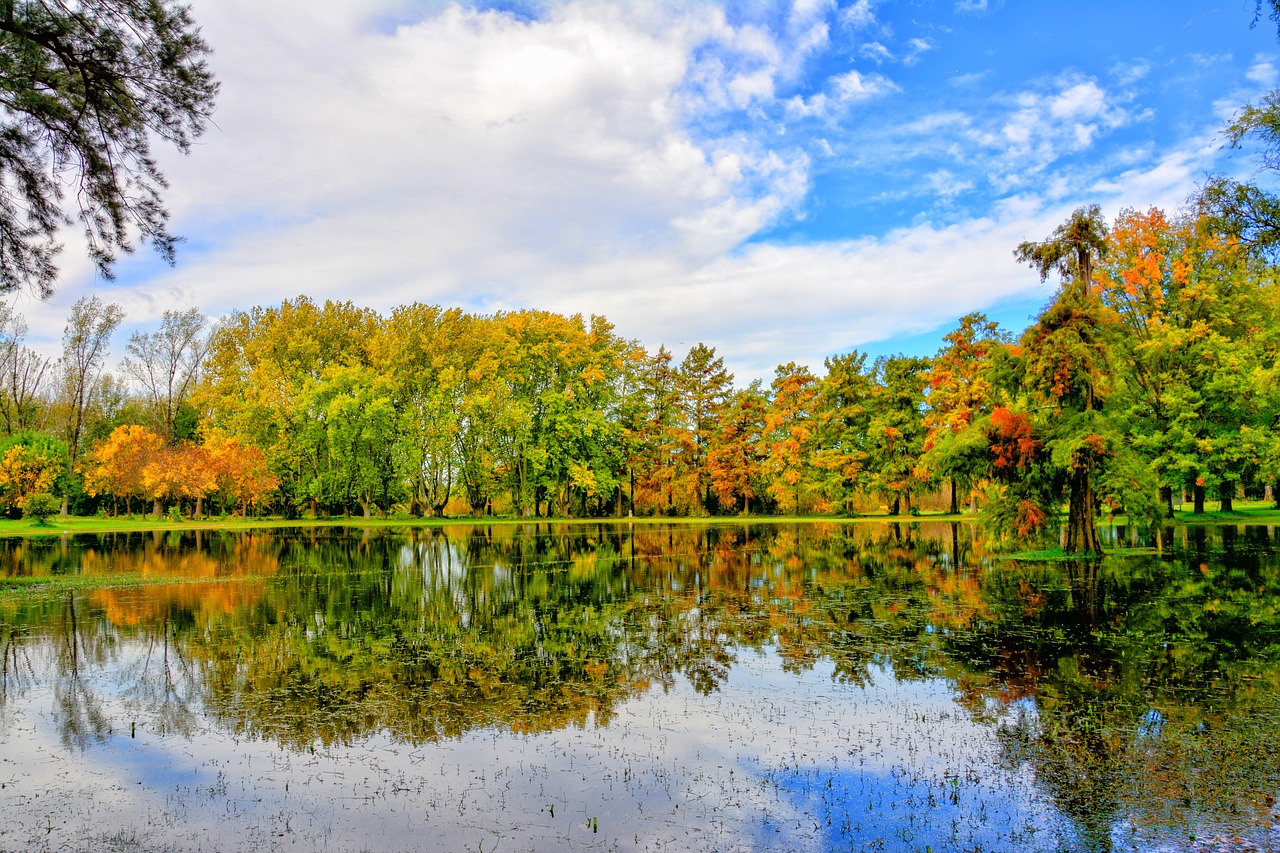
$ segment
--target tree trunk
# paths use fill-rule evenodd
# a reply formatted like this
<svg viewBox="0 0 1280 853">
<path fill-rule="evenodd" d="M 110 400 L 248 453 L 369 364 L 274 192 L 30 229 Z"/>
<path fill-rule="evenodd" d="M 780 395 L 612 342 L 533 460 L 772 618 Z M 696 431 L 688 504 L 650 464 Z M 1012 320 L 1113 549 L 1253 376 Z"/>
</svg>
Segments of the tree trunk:
<svg viewBox="0 0 1280 853">
<path fill-rule="evenodd" d="M 1233 512 L 1233 496 L 1235 489 L 1235 483 L 1231 482 L 1223 482 L 1219 487 L 1220 512 Z"/>
<path fill-rule="evenodd" d="M 889 516 L 898 516 L 900 512 L 901 501 L 899 496 L 895 496 L 889 510 Z"/>
<path fill-rule="evenodd" d="M 957 485 L 955 477 L 951 477 L 949 481 L 950 489 L 950 496 L 948 514 L 953 515 L 958 514 L 957 490 Z"/>
<path fill-rule="evenodd" d="M 1089 469 L 1081 467 L 1073 470 L 1070 479 L 1070 491 L 1067 534 L 1065 549 L 1068 553 L 1101 553 L 1102 550 L 1097 531 L 1095 513 L 1095 502 Z"/>
<path fill-rule="evenodd" d="M 903 495 L 903 515 L 911 515 L 911 494 L 908 492 Z"/>
<path fill-rule="evenodd" d="M 1194 514 L 1202 514 L 1206 511 L 1204 507 L 1205 501 L 1205 491 L 1204 486 L 1197 483 L 1193 488 L 1193 510 Z"/>
<path fill-rule="evenodd" d="M 1172 499 L 1173 493 L 1171 486 L 1160 486 L 1160 499 L 1163 506 L 1163 513 L 1165 518 L 1173 518 L 1174 514 L 1173 503 Z"/>
</svg>

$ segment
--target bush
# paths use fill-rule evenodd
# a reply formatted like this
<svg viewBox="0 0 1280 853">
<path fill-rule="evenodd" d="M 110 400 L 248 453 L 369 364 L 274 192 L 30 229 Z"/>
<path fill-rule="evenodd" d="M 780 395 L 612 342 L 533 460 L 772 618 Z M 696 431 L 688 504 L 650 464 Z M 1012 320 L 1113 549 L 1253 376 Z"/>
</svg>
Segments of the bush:
<svg viewBox="0 0 1280 853">
<path fill-rule="evenodd" d="M 61 500 L 51 494 L 42 492 L 29 495 L 23 503 L 23 518 L 33 519 L 37 525 L 46 525 L 48 518 L 58 513 L 61 507 Z"/>
</svg>

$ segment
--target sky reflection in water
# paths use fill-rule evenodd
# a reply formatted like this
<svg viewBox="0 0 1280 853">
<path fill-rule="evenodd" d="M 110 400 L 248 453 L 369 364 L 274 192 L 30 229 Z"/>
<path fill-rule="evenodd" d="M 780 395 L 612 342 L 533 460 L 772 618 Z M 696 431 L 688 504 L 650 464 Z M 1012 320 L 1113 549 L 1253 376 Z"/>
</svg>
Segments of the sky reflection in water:
<svg viewBox="0 0 1280 853">
<path fill-rule="evenodd" d="M 8 555 L 9 575 L 84 572 L 83 588 L 0 596 L 5 682 L 0 717 L 0 848 L 141 849 L 827 850 L 1176 849 L 1234 839 L 1270 850 L 1280 764 L 1269 736 L 1279 716 L 1276 604 L 1280 597 L 1274 532 L 1263 529 L 1185 538 L 1178 556 L 1128 558 L 1090 567 L 994 562 L 967 526 L 540 526 L 447 531 L 174 536 L 76 540 Z M 134 568 L 183 583 L 111 588 Z"/>
</svg>

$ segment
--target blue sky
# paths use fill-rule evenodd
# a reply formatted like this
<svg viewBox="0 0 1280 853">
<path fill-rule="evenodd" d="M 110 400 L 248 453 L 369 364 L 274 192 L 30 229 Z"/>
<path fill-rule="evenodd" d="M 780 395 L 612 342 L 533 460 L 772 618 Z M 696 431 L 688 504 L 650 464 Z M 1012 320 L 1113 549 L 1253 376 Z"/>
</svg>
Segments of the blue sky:
<svg viewBox="0 0 1280 853">
<path fill-rule="evenodd" d="M 771 377 L 775 365 L 796 360 L 821 373 L 823 358 L 844 351 L 932 353 L 960 315 L 981 309 L 1018 332 L 1054 290 L 1011 259 L 1018 241 L 1045 237 L 1075 206 L 1098 202 L 1110 218 L 1124 207 L 1177 209 L 1208 173 L 1253 174 L 1247 155 L 1222 149 L 1221 127 L 1236 109 L 1278 84 L 1276 31 L 1268 20 L 1251 30 L 1252 2 L 1041 2 L 997 0 L 712 3 L 547 2 L 462 5 L 406 0 L 193 0 L 223 86 L 215 123 L 188 157 L 165 156 L 174 229 L 186 238 L 173 269 L 142 253 L 124 261 L 115 282 L 96 280 L 68 234 L 63 283 L 47 304 L 19 297 L 34 344 L 54 354 L 72 301 L 90 291 L 123 305 L 128 315 L 114 352 L 133 330 L 152 328 L 165 308 L 198 306 L 212 317 L 297 296 L 351 301 L 380 310 L 415 301 L 486 311 L 534 308 L 607 316 L 623 336 L 681 355 L 698 340 L 714 345 L 741 382 Z"/>
</svg>

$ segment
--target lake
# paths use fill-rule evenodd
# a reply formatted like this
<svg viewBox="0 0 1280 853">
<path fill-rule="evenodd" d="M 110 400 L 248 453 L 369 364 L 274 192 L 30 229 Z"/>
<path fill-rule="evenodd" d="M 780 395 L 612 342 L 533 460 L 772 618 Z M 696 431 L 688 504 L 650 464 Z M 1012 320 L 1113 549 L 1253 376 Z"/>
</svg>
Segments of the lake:
<svg viewBox="0 0 1280 853">
<path fill-rule="evenodd" d="M 1141 547 L 1092 563 L 1014 561 L 998 557 L 980 529 L 964 524 L 639 524 L 481 525 L 426 529 L 292 529 L 231 533 L 189 531 L 15 540 L 0 542 L 0 572 L 17 580 L 0 587 L 0 850 L 188 850 L 727 851 L 1280 850 L 1280 781 L 1280 529 L 1267 527 L 1177 528 L 1148 542 L 1125 530 L 1106 530 L 1109 542 Z"/>
</svg>

